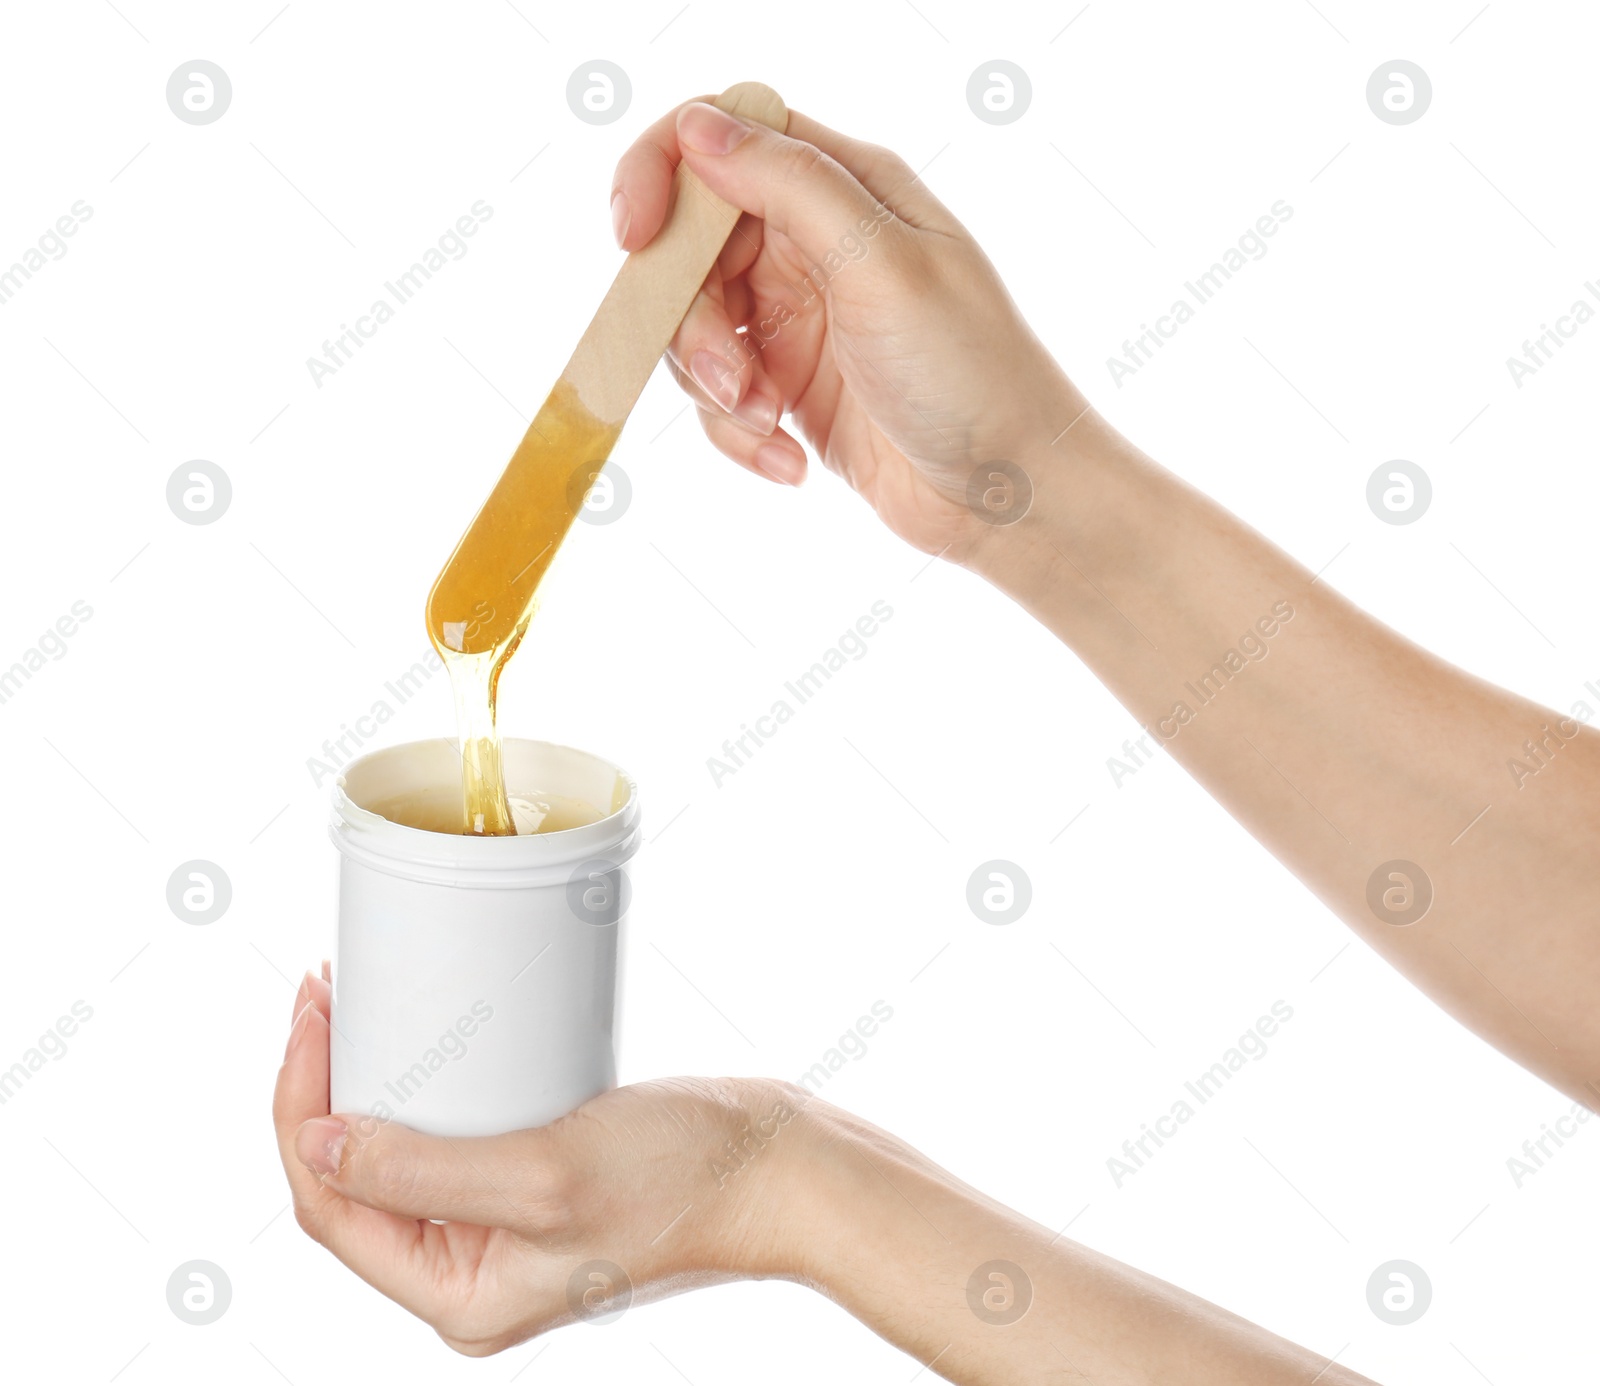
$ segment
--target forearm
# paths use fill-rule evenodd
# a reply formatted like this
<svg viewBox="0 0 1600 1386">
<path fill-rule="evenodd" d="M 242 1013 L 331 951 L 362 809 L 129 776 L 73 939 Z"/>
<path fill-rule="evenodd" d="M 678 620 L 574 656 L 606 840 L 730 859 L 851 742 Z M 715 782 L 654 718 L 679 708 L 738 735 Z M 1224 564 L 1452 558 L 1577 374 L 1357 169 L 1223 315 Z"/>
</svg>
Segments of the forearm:
<svg viewBox="0 0 1600 1386">
<path fill-rule="evenodd" d="M 1589 1002 L 1600 983 L 1600 957 L 1590 920 L 1600 893 L 1600 738 L 1573 722 L 1452 667 L 1366 615 L 1249 527 L 1150 461 L 1090 412 L 1055 445 L 1022 462 L 1034 482 L 1033 508 L 1021 522 L 992 530 L 968 562 L 1066 641 L 1143 725 L 1146 753 L 1162 746 L 1352 927 L 1460 1019 L 1573 1096 L 1593 1103 L 1600 1070 L 1600 1016 Z M 1368 886 L 1377 868 L 1396 859 L 1418 864 L 1432 883 L 1433 907 L 1414 925 L 1392 923 L 1369 906 Z M 1084 403 L 1064 385 L 1062 418 L 1071 419 Z"/>
<path fill-rule="evenodd" d="M 1012 1386 L 1024 1382 L 1092 1380 L 1099 1386 L 1151 1386 L 1180 1380 L 1193 1386 L 1348 1385 L 1368 1380 L 1165 1283 L 1062 1238 L 969 1188 L 886 1133 L 818 1101 L 806 1106 L 782 1187 L 800 1214 L 794 1222 L 793 1270 L 878 1333 L 941 1375 L 967 1386 Z"/>
</svg>

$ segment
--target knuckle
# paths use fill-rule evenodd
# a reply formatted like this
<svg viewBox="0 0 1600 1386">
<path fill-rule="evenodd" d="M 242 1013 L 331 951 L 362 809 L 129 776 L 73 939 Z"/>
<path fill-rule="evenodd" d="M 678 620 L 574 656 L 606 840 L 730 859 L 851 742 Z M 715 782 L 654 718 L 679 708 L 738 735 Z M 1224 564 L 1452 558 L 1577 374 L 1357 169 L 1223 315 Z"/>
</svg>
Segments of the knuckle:
<svg viewBox="0 0 1600 1386">
<path fill-rule="evenodd" d="M 293 1212 L 296 1222 L 303 1232 L 314 1241 L 320 1244 L 322 1240 L 320 1223 L 310 1206 L 297 1198 L 293 1205 Z"/>
<path fill-rule="evenodd" d="M 897 206 L 904 204 L 923 205 L 926 201 L 919 174 L 900 156 L 886 151 L 880 181 L 888 190 L 888 198 L 873 199 L 881 206 L 888 202 Z"/>
<path fill-rule="evenodd" d="M 787 182 L 805 182 L 828 171 L 833 162 L 823 151 L 800 140 L 786 140 L 781 147 L 778 163 L 778 170 L 781 177 Z"/>
<path fill-rule="evenodd" d="M 773 1079 L 768 1082 L 769 1091 L 774 1100 L 782 1102 L 795 1109 L 801 1108 L 810 1100 L 812 1092 L 795 1082 L 789 1080 Z"/>
<path fill-rule="evenodd" d="M 907 231 L 902 223 L 895 221 L 879 230 L 877 241 L 882 264 L 897 285 L 920 286 L 934 293 L 945 292 L 950 288 L 948 267 L 925 238 Z"/>
<path fill-rule="evenodd" d="M 897 184 L 909 184 L 916 176 L 910 165 L 895 151 L 880 145 L 867 143 L 860 146 L 866 166 L 879 172 Z"/>
<path fill-rule="evenodd" d="M 630 174 L 636 171 L 639 178 L 655 181 L 670 180 L 675 170 L 675 161 L 655 142 L 646 140 L 636 144 L 624 159 Z"/>
<path fill-rule="evenodd" d="M 530 1187 L 540 1227 L 548 1234 L 557 1235 L 573 1230 L 578 1224 L 578 1210 L 583 1197 L 583 1180 L 571 1166 L 563 1162 L 546 1160 L 539 1162 L 531 1172 Z"/>
<path fill-rule="evenodd" d="M 395 1142 L 379 1140 L 358 1152 L 357 1158 L 364 1181 L 375 1193 L 391 1203 L 404 1204 L 412 1201 L 419 1187 L 420 1173 L 418 1162 L 410 1151 Z"/>
</svg>

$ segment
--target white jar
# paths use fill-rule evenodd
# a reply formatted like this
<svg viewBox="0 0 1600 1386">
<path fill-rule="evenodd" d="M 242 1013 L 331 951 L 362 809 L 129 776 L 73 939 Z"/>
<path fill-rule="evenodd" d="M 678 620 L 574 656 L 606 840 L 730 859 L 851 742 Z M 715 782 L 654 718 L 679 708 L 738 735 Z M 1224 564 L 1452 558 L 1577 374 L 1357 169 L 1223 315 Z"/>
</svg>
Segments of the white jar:
<svg viewBox="0 0 1600 1386">
<path fill-rule="evenodd" d="M 337 944 L 333 971 L 331 1087 L 332 1112 L 392 1120 L 434 1135 L 480 1136 L 545 1124 L 616 1084 L 620 939 L 631 892 L 626 866 L 638 846 L 640 817 L 638 789 L 623 771 L 586 751 L 518 738 L 504 741 L 504 769 L 512 791 L 560 794 L 586 802 L 606 815 L 592 825 L 510 838 L 431 833 L 389 822 L 364 806 L 460 782 L 461 762 L 454 742 L 440 739 L 374 751 L 346 766 L 334 789 L 331 835 L 341 855 Z"/>
</svg>

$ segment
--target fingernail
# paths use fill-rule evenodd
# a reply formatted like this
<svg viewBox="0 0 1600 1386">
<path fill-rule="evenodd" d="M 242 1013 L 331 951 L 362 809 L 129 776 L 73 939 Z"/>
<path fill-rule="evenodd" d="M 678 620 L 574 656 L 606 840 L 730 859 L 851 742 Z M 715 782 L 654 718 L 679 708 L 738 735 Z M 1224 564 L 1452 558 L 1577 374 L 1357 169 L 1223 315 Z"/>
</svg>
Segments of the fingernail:
<svg viewBox="0 0 1600 1386">
<path fill-rule="evenodd" d="M 755 464 L 762 472 L 780 483 L 793 486 L 799 486 L 804 470 L 804 461 L 774 442 L 760 446 L 754 457 Z"/>
<path fill-rule="evenodd" d="M 311 1171 L 320 1175 L 333 1175 L 339 1172 L 348 1131 L 344 1122 L 332 1117 L 311 1119 L 301 1126 L 297 1135 L 296 1148 L 298 1156 Z"/>
<path fill-rule="evenodd" d="M 738 375 L 722 358 L 709 351 L 701 350 L 694 353 L 690 361 L 690 373 L 704 391 L 729 413 L 733 412 L 739 393 Z"/>
<path fill-rule="evenodd" d="M 779 408 L 776 402 L 764 393 L 753 389 L 731 412 L 738 421 L 762 435 L 770 435 L 776 427 L 779 416 Z"/>
<path fill-rule="evenodd" d="M 323 959 L 321 966 L 321 975 L 323 980 L 331 983 L 331 960 Z"/>
<path fill-rule="evenodd" d="M 622 247 L 631 222 L 631 208 L 625 194 L 619 190 L 613 194 L 610 206 L 613 231 L 615 240 L 619 248 Z"/>
<path fill-rule="evenodd" d="M 750 125 L 713 106 L 703 103 L 690 103 L 679 115 L 677 126 L 680 143 L 697 152 L 710 155 L 724 155 L 733 150 L 750 132 Z"/>
<path fill-rule="evenodd" d="M 286 1061 L 302 1041 L 309 1026 L 309 1019 L 312 1006 L 307 1002 L 299 1010 L 291 1027 L 284 1055 Z"/>
</svg>

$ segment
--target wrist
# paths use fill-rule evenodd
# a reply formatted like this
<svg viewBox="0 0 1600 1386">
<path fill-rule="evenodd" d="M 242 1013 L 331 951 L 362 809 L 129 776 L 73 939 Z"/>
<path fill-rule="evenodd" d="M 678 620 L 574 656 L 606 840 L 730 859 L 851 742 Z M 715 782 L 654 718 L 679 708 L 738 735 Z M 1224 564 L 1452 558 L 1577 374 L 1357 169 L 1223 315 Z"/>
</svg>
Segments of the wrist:
<svg viewBox="0 0 1600 1386">
<path fill-rule="evenodd" d="M 772 1148 L 776 1157 L 768 1167 L 759 1214 L 770 1235 L 766 1245 L 767 1264 L 752 1274 L 781 1277 L 805 1283 L 855 1312 L 863 1281 L 881 1280 L 882 1261 L 917 1241 L 925 1225 L 893 1189 L 924 1184 L 932 1166 L 897 1138 L 793 1085 L 781 1084 L 794 1117 Z"/>
<path fill-rule="evenodd" d="M 959 559 L 960 564 L 1031 609 L 1044 590 L 1059 590 L 1064 575 L 1070 587 L 1086 586 L 1085 572 L 1104 573 L 1119 553 L 1129 551 L 1124 532 L 1142 457 L 1064 376 L 1048 394 L 1026 439 L 1016 446 L 1007 471 L 1011 494 L 999 493 L 1010 505 L 976 512 L 975 535 Z"/>
<path fill-rule="evenodd" d="M 724 1269 L 745 1278 L 780 1278 L 803 1282 L 828 1292 L 838 1269 L 838 1247 L 858 1215 L 860 1158 L 852 1153 L 854 1119 L 814 1097 L 806 1088 L 777 1080 L 741 1080 L 743 1116 L 738 1128 L 709 1161 L 708 1174 L 718 1197 L 729 1198 L 727 1218 L 716 1235 Z"/>
<path fill-rule="evenodd" d="M 752 1078 L 725 1080 L 733 1101 L 712 1142 L 707 1144 L 697 1185 L 704 1191 L 699 1203 L 713 1217 L 699 1220 L 708 1234 L 696 1251 L 692 1269 L 751 1279 L 804 1277 L 808 1252 L 806 1171 L 815 1154 L 815 1140 L 807 1114 L 810 1092 L 784 1081 Z"/>
<path fill-rule="evenodd" d="M 1021 1222 L 968 1189 L 900 1139 L 847 1112 L 813 1097 L 800 1108 L 783 1166 L 779 1248 L 784 1276 L 819 1292 L 904 1351 L 927 1363 L 954 1348 L 941 1365 L 947 1374 L 969 1358 L 966 1283 L 972 1268 L 993 1253 L 1023 1255 L 1012 1246 Z M 979 1379 L 955 1374 L 950 1379 Z"/>
</svg>

